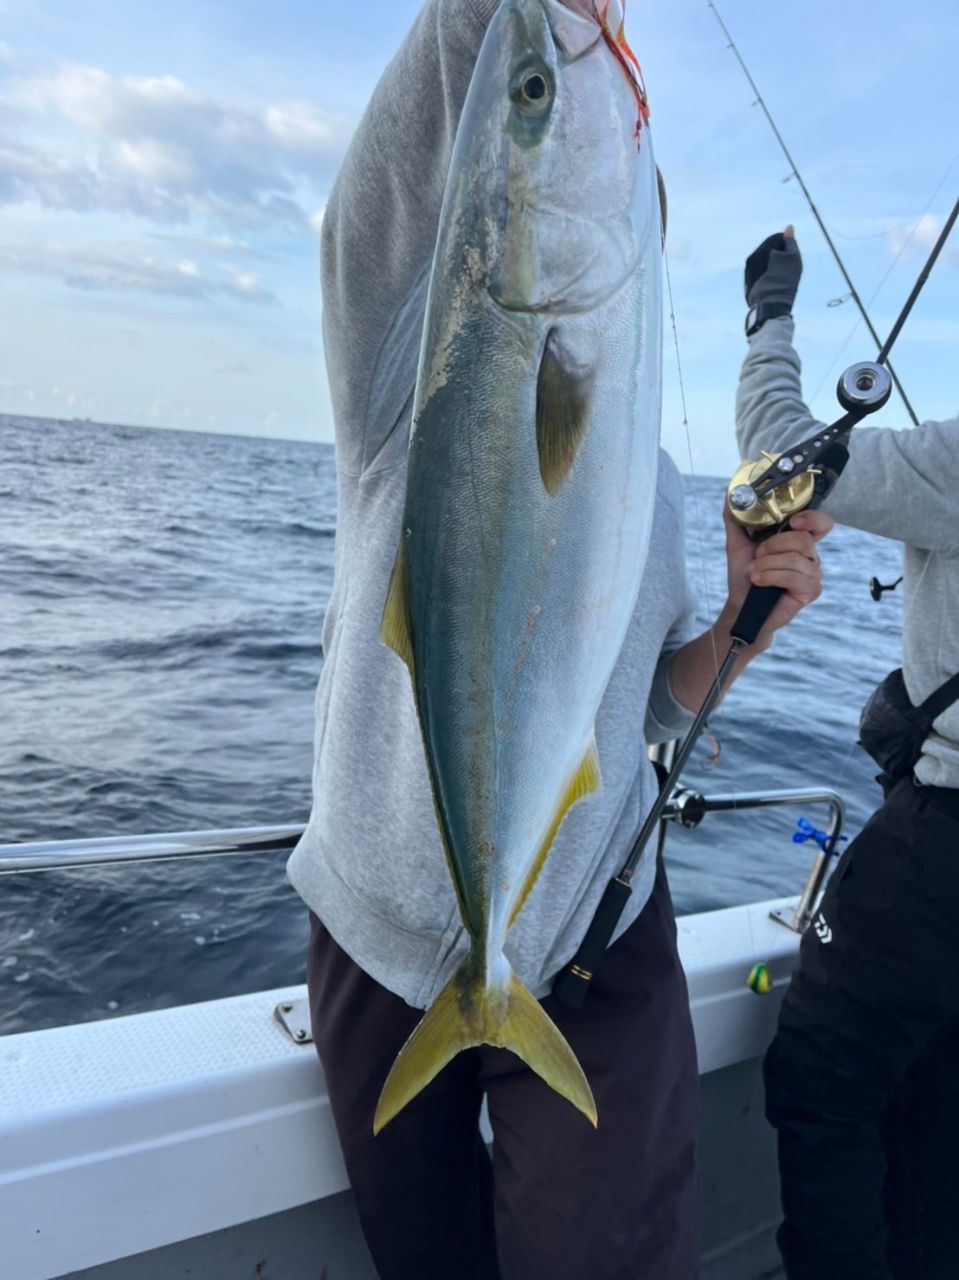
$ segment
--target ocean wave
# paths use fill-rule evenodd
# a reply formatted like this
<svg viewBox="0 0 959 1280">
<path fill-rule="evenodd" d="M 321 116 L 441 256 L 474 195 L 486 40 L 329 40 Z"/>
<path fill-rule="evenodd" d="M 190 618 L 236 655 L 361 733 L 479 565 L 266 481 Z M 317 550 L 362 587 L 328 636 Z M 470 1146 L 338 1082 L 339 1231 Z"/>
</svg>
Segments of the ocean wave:
<svg viewBox="0 0 959 1280">
<path fill-rule="evenodd" d="M 96 659 L 119 663 L 130 662 L 141 663 L 153 660 L 169 661 L 193 654 L 205 654 L 218 651 L 228 652 L 233 650 L 237 643 L 236 631 L 232 626 L 192 630 L 149 638 L 116 638 L 90 647 L 87 652 Z"/>
<path fill-rule="evenodd" d="M 270 523 L 245 519 L 241 519 L 233 522 L 247 534 L 264 534 L 273 537 L 279 535 L 285 537 L 310 539 L 333 539 L 336 533 L 335 524 L 317 525 L 299 521 L 279 521 Z"/>
<path fill-rule="evenodd" d="M 318 659 L 320 654 L 319 638 L 309 642 L 280 641 L 266 642 L 242 642 L 235 645 L 233 652 L 235 657 L 243 659 L 252 659 L 257 661 L 276 662 L 299 658 Z"/>
<path fill-rule="evenodd" d="M 0 474 L 16 513 L 0 525 L 0 591 L 4 592 L 0 678 L 4 722 L 0 743 L 0 841 L 61 839 L 301 821 L 309 811 L 315 689 L 322 608 L 331 586 L 336 484 L 329 447 L 196 435 L 0 418 Z M 0 904 L 0 937 L 12 937 L 18 964 L 0 968 L 0 1033 L 287 985 L 301 980 L 306 918 L 283 873 L 283 858 L 242 858 L 207 862 L 63 872 L 4 880 Z M 838 785 L 848 801 L 851 831 L 865 819 L 878 793 L 868 761 L 851 746 L 852 719 L 875 674 L 895 665 L 900 601 L 873 606 L 865 585 L 888 551 L 854 530 L 838 530 L 826 545 L 826 593 L 735 686 L 713 721 L 724 751 L 712 770 L 704 746 L 695 753 L 686 780 L 694 788 L 724 794 L 784 786 Z M 799 891 L 809 852 L 790 843 L 797 812 L 769 812 L 708 816 L 699 832 L 671 828 L 666 852 L 678 910 L 688 911 Z M 721 523 L 689 521 L 690 585 L 700 599 L 702 619 L 725 590 Z M 719 512 L 721 481 L 689 481 L 699 511 Z M 856 662 L 830 664 L 838 634 L 856 635 Z M 82 451 L 90 465 L 72 465 Z"/>
</svg>

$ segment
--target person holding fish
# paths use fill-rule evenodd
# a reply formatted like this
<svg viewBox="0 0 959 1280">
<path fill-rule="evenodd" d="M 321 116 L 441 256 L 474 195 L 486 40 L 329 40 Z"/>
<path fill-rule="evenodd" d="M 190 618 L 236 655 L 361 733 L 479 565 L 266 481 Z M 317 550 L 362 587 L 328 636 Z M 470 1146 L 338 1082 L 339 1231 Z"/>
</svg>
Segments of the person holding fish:
<svg viewBox="0 0 959 1280">
<path fill-rule="evenodd" d="M 959 420 L 923 423 L 917 430 L 857 426 L 851 436 L 849 463 L 824 507 L 838 521 L 904 544 L 903 665 L 880 685 L 863 714 L 859 740 L 881 767 L 885 801 L 844 853 L 801 948 L 801 961 L 782 1006 L 779 1029 L 766 1061 L 767 1113 L 778 1133 L 784 1219 L 778 1238 L 789 1280 L 946 1280 L 959 1272 L 959 780 Z M 737 438 L 745 456 L 780 450 L 821 430 L 802 399 L 800 360 L 794 348 L 792 312 L 803 268 L 793 226 L 765 240 L 746 262 L 749 344 L 737 396 Z"/>
<path fill-rule="evenodd" d="M 779 586 L 786 592 L 740 670 L 821 590 L 816 543 L 832 522 L 813 512 L 759 550 L 728 523 L 729 599 L 715 624 L 697 637 L 683 559 L 683 492 L 676 468 L 659 449 L 663 214 L 642 79 L 616 3 L 603 0 L 428 0 L 373 95 L 329 199 L 322 230 L 324 334 L 336 429 L 339 506 L 334 587 L 324 625 L 311 822 L 288 865 L 291 880 L 312 911 L 308 975 L 314 1036 L 364 1232 L 381 1280 L 692 1280 L 699 1270 L 695 1162 L 698 1080 L 689 1008 L 664 870 L 651 855 L 637 871 L 631 903 L 580 1012 L 548 998 L 552 978 L 572 957 L 658 790 L 645 746 L 681 735 L 714 680 L 718 652 L 751 583 Z M 491 1159 L 478 1123 L 485 1096 L 494 1139 Z"/>
</svg>

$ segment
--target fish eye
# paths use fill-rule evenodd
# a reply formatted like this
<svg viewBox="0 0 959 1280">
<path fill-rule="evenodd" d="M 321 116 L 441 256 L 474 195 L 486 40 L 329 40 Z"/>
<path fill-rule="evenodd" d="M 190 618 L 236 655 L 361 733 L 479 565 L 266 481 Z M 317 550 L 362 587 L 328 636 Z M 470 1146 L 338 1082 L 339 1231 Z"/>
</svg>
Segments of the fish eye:
<svg viewBox="0 0 959 1280">
<path fill-rule="evenodd" d="M 544 115 L 551 105 L 553 94 L 552 78 L 546 67 L 534 66 L 527 66 L 520 69 L 514 78 L 510 93 L 512 101 L 524 115 Z"/>
</svg>

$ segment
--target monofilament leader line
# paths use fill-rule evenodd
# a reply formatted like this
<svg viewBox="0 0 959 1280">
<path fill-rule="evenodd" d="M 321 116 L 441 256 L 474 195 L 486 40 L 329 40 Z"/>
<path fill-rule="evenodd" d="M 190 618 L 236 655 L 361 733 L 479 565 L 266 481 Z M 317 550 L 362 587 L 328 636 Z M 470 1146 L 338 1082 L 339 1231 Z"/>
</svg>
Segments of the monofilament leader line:
<svg viewBox="0 0 959 1280">
<path fill-rule="evenodd" d="M 712 0 L 707 0 L 708 6 L 712 11 L 726 38 L 728 43 L 756 97 L 756 101 L 762 110 L 797 181 L 816 221 L 841 272 L 852 297 L 877 347 L 881 348 L 881 340 L 832 238 L 757 85 L 718 10 Z M 914 425 L 919 426 L 919 420 L 894 370 L 887 360 L 885 365 Z"/>
</svg>

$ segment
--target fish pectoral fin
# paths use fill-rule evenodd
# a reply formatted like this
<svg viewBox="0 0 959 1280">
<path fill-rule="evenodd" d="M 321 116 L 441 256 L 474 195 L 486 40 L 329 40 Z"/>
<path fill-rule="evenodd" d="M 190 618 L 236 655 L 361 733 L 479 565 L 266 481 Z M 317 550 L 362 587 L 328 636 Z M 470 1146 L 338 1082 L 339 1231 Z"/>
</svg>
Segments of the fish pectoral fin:
<svg viewBox="0 0 959 1280">
<path fill-rule="evenodd" d="M 407 593 L 407 571 L 405 547 L 402 541 L 398 549 L 392 572 L 380 630 L 381 639 L 406 663 L 411 675 L 415 675 L 415 666 L 409 622 L 409 613 Z"/>
<path fill-rule="evenodd" d="M 559 341 L 558 332 L 555 328 L 548 333 L 538 375 L 536 407 L 536 435 L 540 473 L 545 488 L 551 497 L 556 495 L 571 470 L 588 426 L 592 384 L 592 372 L 588 367 L 577 363 Z"/>
<path fill-rule="evenodd" d="M 581 1111 L 595 1127 L 597 1120 L 596 1106 L 588 1082 L 568 1043 L 530 992 L 513 975 L 510 981 L 505 1018 L 502 1014 L 502 992 L 488 992 L 469 979 L 467 959 L 436 999 L 398 1054 L 380 1095 L 372 1127 L 377 1135 L 462 1050 L 486 1043 L 512 1050 L 552 1088 Z"/>
<path fill-rule="evenodd" d="M 560 826 L 567 812 L 577 800 L 598 790 L 601 785 L 601 774 L 594 734 L 582 759 L 560 800 L 517 901 L 510 915 L 508 927 L 512 925 L 522 909 L 542 869 Z"/>
<path fill-rule="evenodd" d="M 598 1120 L 595 1101 L 587 1079 L 569 1044 L 529 990 L 513 974 L 510 984 L 507 1017 L 499 1026 L 494 1044 L 514 1052 L 555 1091 L 570 1102 L 596 1127 Z"/>
</svg>

